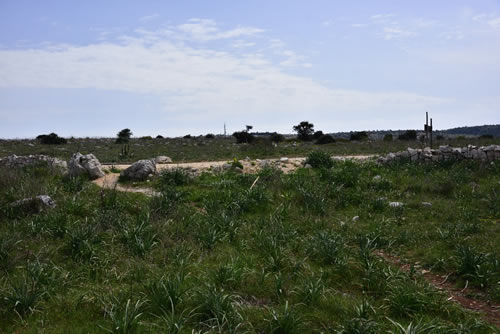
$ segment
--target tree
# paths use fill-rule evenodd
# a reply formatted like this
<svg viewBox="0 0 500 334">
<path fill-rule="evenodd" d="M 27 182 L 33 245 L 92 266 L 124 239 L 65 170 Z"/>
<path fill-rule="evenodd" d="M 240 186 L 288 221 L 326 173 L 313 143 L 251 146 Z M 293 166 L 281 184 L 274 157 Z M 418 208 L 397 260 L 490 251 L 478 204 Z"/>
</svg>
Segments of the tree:
<svg viewBox="0 0 500 334">
<path fill-rule="evenodd" d="M 246 132 L 248 132 L 253 129 L 253 126 L 251 125 L 246 125 Z"/>
<path fill-rule="evenodd" d="M 131 130 L 127 128 L 123 129 L 117 134 L 116 144 L 117 143 L 119 144 L 128 143 L 132 134 Z"/>
<path fill-rule="evenodd" d="M 303 121 L 298 124 L 299 125 L 293 126 L 293 130 L 297 132 L 297 136 L 299 140 L 306 141 L 308 141 L 312 139 L 312 135 L 314 132 L 314 126 L 313 124 L 306 121 Z"/>
</svg>

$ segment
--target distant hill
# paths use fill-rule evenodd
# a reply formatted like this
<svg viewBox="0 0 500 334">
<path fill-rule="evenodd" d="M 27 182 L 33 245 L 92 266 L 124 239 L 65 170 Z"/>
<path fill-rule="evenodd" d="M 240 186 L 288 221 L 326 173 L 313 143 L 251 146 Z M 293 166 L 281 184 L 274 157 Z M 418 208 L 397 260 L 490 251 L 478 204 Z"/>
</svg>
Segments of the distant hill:
<svg viewBox="0 0 500 334">
<path fill-rule="evenodd" d="M 456 135 L 477 136 L 489 134 L 495 136 L 500 136 L 500 124 L 495 125 L 491 125 L 471 126 L 459 127 L 445 130 L 441 130 L 435 131 L 441 134 L 448 135 Z"/>
</svg>

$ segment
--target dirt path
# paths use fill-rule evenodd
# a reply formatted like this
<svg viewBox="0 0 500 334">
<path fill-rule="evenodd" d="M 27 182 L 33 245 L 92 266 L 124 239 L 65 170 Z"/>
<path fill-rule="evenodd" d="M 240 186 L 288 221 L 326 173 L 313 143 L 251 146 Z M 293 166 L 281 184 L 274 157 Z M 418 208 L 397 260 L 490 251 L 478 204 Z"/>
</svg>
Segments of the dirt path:
<svg viewBox="0 0 500 334">
<path fill-rule="evenodd" d="M 243 167 L 243 173 L 256 174 L 264 165 L 272 165 L 278 167 L 286 173 L 292 172 L 303 165 L 305 158 L 288 158 L 283 160 L 277 159 L 273 159 L 239 160 Z M 127 185 L 118 183 L 119 173 L 107 173 L 104 177 L 94 180 L 93 183 L 105 189 L 115 189 L 119 191 L 142 193 L 151 196 L 158 194 L 158 193 L 149 188 L 141 187 L 134 187 L 133 184 Z M 180 163 L 156 164 L 157 171 L 179 168 L 195 170 L 199 173 L 220 168 L 229 161 L 225 160 L 223 161 L 214 161 L 194 162 Z M 355 160 L 366 160 L 376 156 L 374 155 L 352 155 L 350 156 L 331 156 L 335 160 L 344 160 L 348 159 Z M 113 169 L 122 170 L 128 168 L 131 164 L 117 164 L 113 165 L 104 165 L 102 169 L 110 171 Z"/>
<path fill-rule="evenodd" d="M 449 296 L 448 300 L 458 303 L 465 308 L 479 313 L 485 321 L 498 327 L 500 327 L 500 305 L 468 297 L 467 291 L 472 291 L 480 295 L 483 293 L 479 290 L 471 288 L 459 289 L 447 281 L 448 276 L 437 275 L 428 270 L 420 270 L 420 273 L 425 280 L 435 288 L 440 291 L 444 291 Z M 402 261 L 399 257 L 387 254 L 380 250 L 378 250 L 374 253 L 388 262 L 399 267 L 402 271 L 409 272 L 411 269 L 411 265 Z M 418 269 L 418 263 L 413 267 Z"/>
</svg>

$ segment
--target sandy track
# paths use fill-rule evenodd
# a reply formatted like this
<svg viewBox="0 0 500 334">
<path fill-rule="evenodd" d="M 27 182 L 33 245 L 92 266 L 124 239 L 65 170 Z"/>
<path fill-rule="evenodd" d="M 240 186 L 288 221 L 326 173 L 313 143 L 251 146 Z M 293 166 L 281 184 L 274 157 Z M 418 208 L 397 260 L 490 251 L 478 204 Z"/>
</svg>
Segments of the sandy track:
<svg viewBox="0 0 500 334">
<path fill-rule="evenodd" d="M 305 158 L 289 158 L 286 162 L 282 162 L 278 159 L 248 160 L 239 160 L 243 167 L 243 173 L 254 174 L 258 172 L 263 161 L 267 161 L 268 163 L 278 167 L 286 173 L 292 172 L 303 165 Z M 119 191 L 142 193 L 151 196 L 158 193 L 149 188 L 135 187 L 133 185 L 126 185 L 118 183 L 119 173 L 107 173 L 104 177 L 94 180 L 93 183 L 105 189 L 115 189 Z M 158 164 L 156 166 L 158 171 L 169 169 L 181 168 L 186 169 L 195 169 L 202 172 L 221 167 L 229 161 L 227 159 L 222 161 L 212 161 L 194 162 L 180 163 Z M 331 156 L 336 160 L 366 160 L 374 157 L 377 155 L 352 155 L 348 156 Z M 124 170 L 130 166 L 130 164 L 116 164 L 112 165 L 104 165 L 102 169 L 110 171 L 112 169 Z"/>
</svg>

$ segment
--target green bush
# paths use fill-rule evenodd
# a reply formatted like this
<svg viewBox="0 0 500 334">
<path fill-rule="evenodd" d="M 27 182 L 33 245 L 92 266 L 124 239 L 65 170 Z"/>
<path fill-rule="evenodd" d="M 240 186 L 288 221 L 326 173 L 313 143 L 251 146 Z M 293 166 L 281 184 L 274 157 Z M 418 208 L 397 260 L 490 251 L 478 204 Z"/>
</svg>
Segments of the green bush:
<svg viewBox="0 0 500 334">
<path fill-rule="evenodd" d="M 235 137 L 237 143 L 250 143 L 254 141 L 255 137 L 251 134 L 245 131 L 238 131 L 240 132 L 235 132 L 233 133 L 233 137 Z"/>
<path fill-rule="evenodd" d="M 55 133 L 51 133 L 47 135 L 43 134 L 38 136 L 35 138 L 39 140 L 41 144 L 51 145 L 55 145 L 66 144 L 67 142 L 68 141 L 64 138 L 60 137 Z"/>
<path fill-rule="evenodd" d="M 285 139 L 285 137 L 281 134 L 275 132 L 271 134 L 270 139 L 271 141 L 276 143 L 283 142 Z"/>
<path fill-rule="evenodd" d="M 316 144 L 320 145 L 334 143 L 337 141 L 330 135 L 323 135 L 317 139 Z"/>
<path fill-rule="evenodd" d="M 312 151 L 308 156 L 305 162 L 305 163 L 310 165 L 314 168 L 331 168 L 333 165 L 333 161 L 329 154 L 325 152 L 321 151 Z"/>
<path fill-rule="evenodd" d="M 407 140 L 405 141 L 416 140 L 417 138 L 417 134 L 415 130 L 408 130 L 398 136 L 399 141 L 400 140 Z"/>
<path fill-rule="evenodd" d="M 358 141 L 367 140 L 368 138 L 368 134 L 364 131 L 360 131 L 362 132 L 355 132 L 351 133 L 350 138 L 351 141 Z"/>
</svg>

